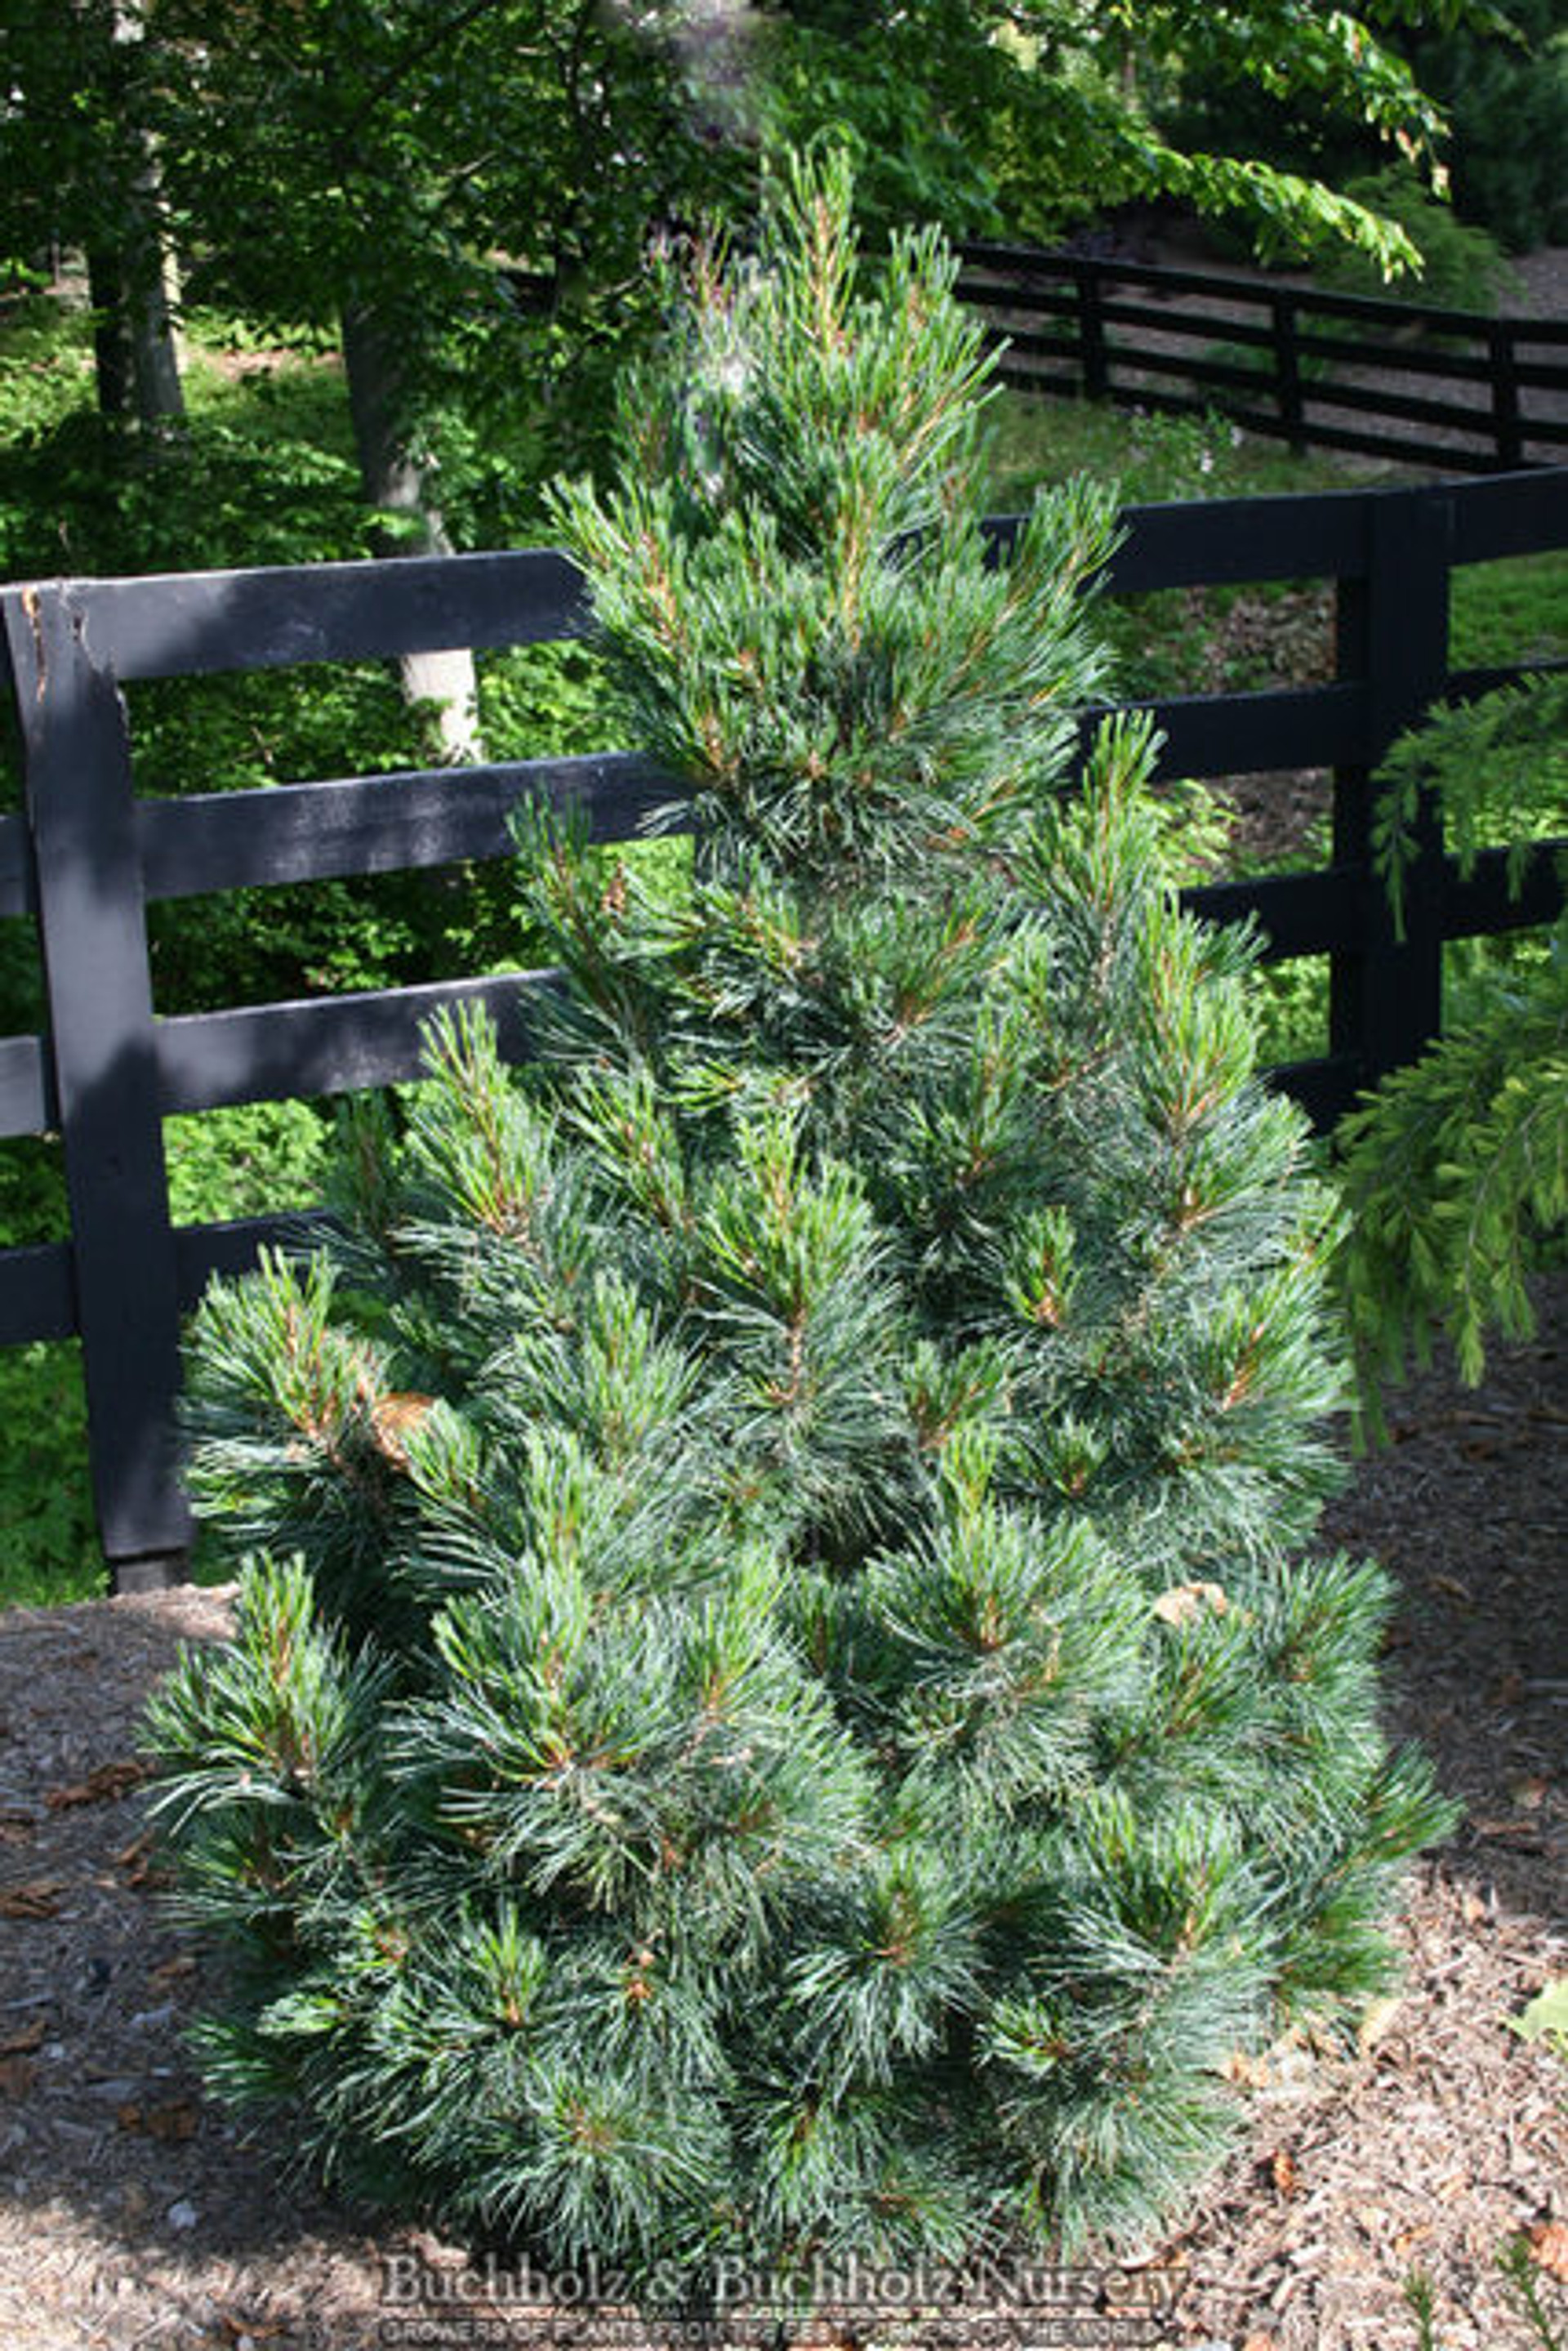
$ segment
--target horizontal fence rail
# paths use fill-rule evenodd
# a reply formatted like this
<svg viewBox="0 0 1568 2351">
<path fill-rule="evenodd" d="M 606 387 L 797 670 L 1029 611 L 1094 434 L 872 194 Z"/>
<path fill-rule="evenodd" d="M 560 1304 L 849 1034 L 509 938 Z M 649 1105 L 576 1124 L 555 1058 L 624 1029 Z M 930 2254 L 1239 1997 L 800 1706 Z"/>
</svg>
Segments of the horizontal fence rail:
<svg viewBox="0 0 1568 2351">
<path fill-rule="evenodd" d="M 419 1075 L 422 1027 L 438 1007 L 478 1000 L 491 1010 L 509 1059 L 529 1052 L 529 1008 L 556 975 L 540 970 L 162 1018 L 153 1010 L 147 935 L 148 903 L 253 886 L 463 863 L 509 852 L 511 812 L 530 794 L 581 808 L 596 838 L 628 838 L 675 797 L 670 779 L 634 752 L 306 782 L 175 799 L 138 796 L 123 685 L 140 680 L 399 654 L 437 643 L 497 647 L 580 635 L 588 621 L 578 573 L 557 551 L 531 551 L 132 580 L 42 581 L 0 590 L 25 773 L 25 813 L 0 819 L 0 914 L 36 921 L 47 1033 L 0 1040 L 0 1135 L 59 1134 L 66 1167 L 71 1239 L 0 1252 L 0 1343 L 76 1337 L 82 1341 L 99 1531 L 119 1589 L 179 1575 L 191 1531 L 171 1435 L 182 1320 L 213 1273 L 239 1270 L 302 1220 L 276 1216 L 175 1228 L 171 1217 L 161 1121 L 170 1113 L 377 1086 Z M 1258 927 L 1265 957 L 1328 956 L 1329 1051 L 1272 1075 L 1325 1128 L 1380 1074 L 1413 1058 L 1438 1032 L 1444 940 L 1552 920 L 1561 905 L 1555 863 L 1539 856 L 1520 898 L 1507 891 L 1502 850 L 1461 879 L 1429 812 L 1409 889 L 1407 936 L 1398 938 L 1371 860 L 1372 775 L 1395 737 L 1432 704 L 1519 674 L 1450 672 L 1447 652 L 1450 567 L 1568 545 L 1568 467 L 1473 483 L 1129 508 L 1106 583 L 1113 594 L 1280 580 L 1328 579 L 1336 595 L 1337 676 L 1319 687 L 1177 698 L 1147 705 L 1162 733 L 1161 776 L 1219 778 L 1320 765 L 1334 771 L 1333 851 L 1322 871 L 1212 884 L 1185 893 L 1195 912 Z M 988 522 L 997 561 L 1006 561 L 1018 517 Z"/>
<path fill-rule="evenodd" d="M 1018 390 L 1086 396 L 1173 413 L 1219 410 L 1251 432 L 1285 440 L 1298 451 L 1315 445 L 1460 471 L 1511 471 L 1530 463 L 1560 464 L 1568 446 L 1568 320 L 1501 316 L 1265 283 L 1216 273 L 977 242 L 964 247 L 958 292 L 1007 344 L 999 372 Z M 1356 381 L 1370 370 L 1380 381 Z"/>
</svg>

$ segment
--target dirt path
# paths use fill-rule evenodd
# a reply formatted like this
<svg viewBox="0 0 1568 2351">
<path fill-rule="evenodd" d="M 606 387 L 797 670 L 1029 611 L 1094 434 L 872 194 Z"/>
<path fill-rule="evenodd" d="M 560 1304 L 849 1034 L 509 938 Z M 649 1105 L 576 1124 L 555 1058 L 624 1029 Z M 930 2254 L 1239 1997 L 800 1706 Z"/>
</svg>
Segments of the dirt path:
<svg viewBox="0 0 1568 2351">
<path fill-rule="evenodd" d="M 1171 2351 L 1414 2351 L 1417 2336 L 1400 2284 L 1417 2268 L 1433 2283 L 1440 2351 L 1541 2351 L 1494 2267 L 1505 2239 L 1525 2236 L 1541 2294 L 1568 2320 L 1568 2072 L 1507 2025 L 1544 1982 L 1568 1971 L 1568 1931 L 1551 1916 L 1568 1882 L 1568 1601 L 1561 1573 L 1568 1510 L 1568 1275 L 1548 1283 L 1538 1339 L 1499 1353 L 1486 1387 L 1471 1394 L 1434 1372 L 1398 1399 L 1393 1449 L 1361 1467 L 1332 1514 L 1332 1540 L 1385 1558 L 1405 1593 L 1388 1658 L 1390 1712 L 1397 1729 L 1424 1740 L 1469 1817 L 1452 1844 L 1422 1864 L 1399 1931 L 1409 1970 L 1400 2000 L 1374 2011 L 1356 2047 L 1287 2044 L 1251 2074 L 1247 2141 L 1186 2225 L 1148 2255 L 1179 2294 L 1158 2341 Z M 352 2351 L 391 2341 L 379 2301 L 381 2255 L 430 2246 L 288 2180 L 285 2135 L 245 2146 L 224 2114 L 202 2097 L 178 2034 L 205 1991 L 201 1969 L 165 1917 L 142 1852 L 131 1749 L 141 1696 L 183 1640 L 218 1637 L 228 1622 L 228 1593 L 189 1590 L 0 1617 L 0 2344 L 19 2351 Z M 466 2340 L 539 2345 L 565 2333 L 523 2321 Z"/>
</svg>

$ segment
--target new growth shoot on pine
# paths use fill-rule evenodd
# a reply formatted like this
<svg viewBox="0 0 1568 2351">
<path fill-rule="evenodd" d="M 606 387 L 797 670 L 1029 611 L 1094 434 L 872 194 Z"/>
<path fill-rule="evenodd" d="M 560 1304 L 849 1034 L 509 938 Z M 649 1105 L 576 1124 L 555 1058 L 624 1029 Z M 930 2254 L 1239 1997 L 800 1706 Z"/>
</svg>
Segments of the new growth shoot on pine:
<svg viewBox="0 0 1568 2351">
<path fill-rule="evenodd" d="M 1293 2020 L 1355 2009 L 1388 1972 L 1379 1925 L 1402 1862 L 1446 1823 L 1420 1761 L 1387 1752 L 1375 1713 L 1386 1579 L 1311 1546 L 1337 1466 L 1323 1430 L 1345 1383 L 1323 1281 L 1336 1210 L 1307 1171 L 1302 1120 L 1258 1084 L 1244 987 L 1248 947 L 1181 913 L 1165 863 L 1146 725 L 1109 722 L 1075 773 L 1075 716 L 1105 679 L 1087 614 L 1114 512 L 1089 485 L 1042 496 L 1000 561 L 980 524 L 988 361 L 935 238 L 906 237 L 875 276 L 857 262 L 846 170 L 830 158 L 774 180 L 759 256 L 701 263 L 658 369 L 629 384 L 618 479 L 558 493 L 634 738 L 665 761 L 696 837 L 690 887 L 673 895 L 541 810 L 520 827 L 522 884 L 562 975 L 527 1069 L 507 1071 L 481 1017 L 442 1018 L 407 1127 L 360 1120 L 339 1155 L 340 1238 L 211 1294 L 191 1354 L 192 1476 L 216 1536 L 248 1554 L 234 1643 L 181 1667 L 149 1717 L 184 1903 L 232 1961 L 202 2049 L 223 2095 L 281 2105 L 305 2160 L 443 2224 L 699 2280 L 718 2259 L 937 2255 L 1142 2233 L 1218 2155 L 1234 2121 L 1233 2058 Z"/>
</svg>

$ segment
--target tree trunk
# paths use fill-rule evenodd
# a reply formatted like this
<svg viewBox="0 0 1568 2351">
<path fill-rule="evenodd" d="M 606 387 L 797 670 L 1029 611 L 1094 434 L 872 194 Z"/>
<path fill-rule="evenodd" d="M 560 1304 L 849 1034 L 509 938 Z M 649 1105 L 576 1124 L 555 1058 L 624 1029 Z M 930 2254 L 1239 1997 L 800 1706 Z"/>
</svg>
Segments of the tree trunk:
<svg viewBox="0 0 1568 2351">
<path fill-rule="evenodd" d="M 174 322 L 174 259 L 159 228 L 156 212 L 143 213 L 140 187 L 124 246 L 94 246 L 88 254 L 89 299 L 96 318 L 93 333 L 98 407 L 103 417 L 121 422 L 133 413 L 141 426 L 166 438 L 182 432 L 186 415 Z"/>
<path fill-rule="evenodd" d="M 183 430 L 185 408 L 173 323 L 177 297 L 175 264 L 166 230 L 161 174 L 154 134 L 132 115 L 128 137 L 133 162 L 124 193 L 125 231 L 115 257 L 121 337 L 127 355 L 138 420 L 150 432 L 168 436 Z M 146 37 L 143 0 L 114 0 L 111 36 L 117 56 L 126 61 Z M 136 89 L 133 74 L 117 74 L 121 88 Z"/>
<path fill-rule="evenodd" d="M 346 304 L 341 314 L 342 342 L 356 444 L 366 498 L 376 509 L 410 520 L 409 530 L 379 533 L 375 551 L 382 555 L 454 552 L 439 509 L 429 498 L 423 476 L 400 431 L 400 372 L 391 334 L 369 308 Z M 478 725 L 476 682 L 472 652 L 462 648 L 422 652 L 400 657 L 400 673 L 407 698 L 430 705 L 441 758 L 457 765 L 483 758 Z"/>
<path fill-rule="evenodd" d="M 98 407 L 101 417 L 113 422 L 122 421 L 129 413 L 130 402 L 131 361 L 121 258 L 118 252 L 97 246 L 88 249 L 87 259 L 89 299 L 94 315 L 93 336 Z"/>
<path fill-rule="evenodd" d="M 146 169 L 139 177 L 137 194 L 139 240 L 135 262 L 126 294 L 138 419 L 144 427 L 167 434 L 183 429 L 185 409 L 174 323 L 179 285 L 173 256 L 162 226 L 161 193 L 155 159 L 148 141 Z"/>
</svg>

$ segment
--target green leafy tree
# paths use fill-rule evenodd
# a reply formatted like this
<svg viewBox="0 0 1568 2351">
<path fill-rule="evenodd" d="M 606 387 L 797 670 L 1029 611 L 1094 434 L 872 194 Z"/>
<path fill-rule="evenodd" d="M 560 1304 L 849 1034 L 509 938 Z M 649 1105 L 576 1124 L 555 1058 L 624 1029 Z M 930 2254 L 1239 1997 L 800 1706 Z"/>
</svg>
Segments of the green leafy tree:
<svg viewBox="0 0 1568 2351">
<path fill-rule="evenodd" d="M 186 1909 L 228 1947 L 229 1984 L 202 2043 L 217 2089 L 285 2112 L 301 2150 L 354 2186 L 543 2248 L 702 2276 L 719 2256 L 941 2252 L 1139 2231 L 1219 2156 L 1235 2119 L 1225 2062 L 1293 2018 L 1352 2009 L 1389 1975 L 1379 1922 L 1400 1863 L 1448 1821 L 1419 1760 L 1388 1751 L 1376 1720 L 1375 1657 L 1390 1596 L 1379 1570 L 1310 1548 L 1336 1467 L 1321 1426 L 1342 1386 L 1323 1290 L 1334 1204 L 1308 1174 L 1302 1118 L 1257 1082 L 1239 944 L 1184 916 L 1162 873 L 1146 727 L 1107 724 L 1074 783 L 1075 714 L 1102 676 L 1084 599 L 1114 535 L 1109 499 L 1085 484 L 1042 496 L 997 563 L 980 520 L 986 360 L 934 235 L 901 237 L 870 290 L 857 283 L 846 169 L 830 162 L 775 187 L 758 261 L 702 260 L 670 351 L 628 386 L 618 486 L 559 493 L 635 737 L 666 761 L 695 833 L 690 888 L 662 894 L 544 811 L 532 818 L 523 868 L 559 978 L 538 1009 L 538 1062 L 508 1076 L 481 1020 L 437 1025 L 426 1088 L 400 1147 L 374 1119 L 350 1131 L 337 1169 L 342 1239 L 209 1295 L 192 1363 L 194 1470 L 214 1539 L 248 1553 L 234 1641 L 184 1659 L 149 1717 Z"/>
<path fill-rule="evenodd" d="M 394 555 L 504 542 L 536 528 L 539 467 L 603 443 L 609 369 L 646 322 L 642 252 L 653 220 L 689 210 L 720 182 L 679 51 L 659 15 L 649 25 L 588 0 L 247 0 L 234 8 L 202 0 L 78 0 L 47 9 L 25 0 L 14 49 L 18 100 L 0 113 L 0 226 L 9 251 L 36 254 L 48 239 L 86 249 L 100 319 L 100 377 L 112 404 L 156 408 L 151 357 L 172 351 L 165 304 L 161 343 L 144 329 L 176 234 L 191 299 L 241 308 L 252 319 L 325 328 L 338 340 L 372 550 Z M 404 657 L 404 691 L 437 716 L 439 750 L 459 759 L 480 751 L 477 681 L 467 653 L 439 648 Z"/>
<path fill-rule="evenodd" d="M 425 496 L 456 501 L 461 538 L 471 544 L 508 519 L 503 457 L 514 465 L 572 347 L 616 340 L 619 313 L 635 319 L 647 307 L 639 284 L 649 225 L 718 193 L 666 15 L 641 30 L 628 13 L 579 0 L 248 0 L 237 9 L 198 0 L 161 0 L 158 22 L 170 55 L 182 61 L 186 136 L 167 167 L 201 252 L 195 287 L 223 295 L 252 313 L 341 329 L 366 482 L 405 546 L 417 543 L 418 522 L 389 477 L 400 459 L 435 467 Z M 558 423 L 557 463 L 583 403 L 579 380 Z"/>
<path fill-rule="evenodd" d="M 1390 167 L 1368 178 L 1349 180 L 1345 192 L 1399 223 L 1421 255 L 1419 299 L 1441 307 L 1490 314 L 1509 307 L 1518 295 L 1518 280 L 1496 240 L 1485 230 L 1457 218 L 1449 202 L 1428 192 L 1403 167 Z M 1342 246 L 1320 266 L 1320 282 L 1338 289 L 1376 295 L 1383 290 L 1377 270 L 1366 253 Z"/>
<path fill-rule="evenodd" d="M 1568 32 L 1561 0 L 1508 0 L 1507 5 L 1386 25 L 1383 37 L 1446 120 L 1432 178 L 1438 193 L 1451 196 L 1454 218 L 1484 228 L 1514 252 L 1558 241 L 1568 232 Z M 1358 196 L 1371 210 L 1396 218 L 1426 254 L 1432 218 L 1411 217 L 1407 207 L 1423 183 L 1380 152 L 1376 127 L 1312 78 L 1282 85 L 1272 73 L 1247 75 L 1227 47 L 1208 54 L 1200 45 L 1168 52 L 1147 68 L 1148 92 L 1156 119 L 1168 142 L 1178 149 L 1253 158 Z M 1386 203 L 1353 184 L 1388 164 L 1386 189 L 1405 182 L 1404 203 Z"/>
<path fill-rule="evenodd" d="M 451 552 L 455 546 L 505 543 L 530 513 L 542 449 L 556 461 L 602 431 L 605 401 L 595 393 L 597 351 L 624 350 L 647 311 L 638 281 L 650 217 L 691 200 L 707 167 L 670 44 L 592 0 L 249 0 L 238 9 L 203 0 L 161 0 L 161 37 L 182 70 L 184 138 L 170 151 L 169 179 L 205 256 L 192 283 L 261 316 L 313 319 L 338 334 L 364 497 L 377 517 L 372 544 L 379 553 Z M 467 653 L 434 650 L 404 663 L 406 693 L 438 706 L 445 754 L 464 758 L 481 750 L 473 666 Z"/>
<path fill-rule="evenodd" d="M 911 192 L 955 234 L 1011 233 L 1053 241 L 1068 225 L 1120 201 L 1174 196 L 1206 215 L 1236 220 L 1274 252 L 1296 254 L 1347 243 L 1385 272 L 1416 266 L 1417 254 L 1397 220 L 1335 191 L 1325 151 L 1282 150 L 1269 135 L 1270 116 L 1305 110 L 1334 141 L 1364 138 L 1373 153 L 1395 142 L 1412 162 L 1428 157 L 1443 117 L 1414 77 L 1394 35 L 1406 20 L 1435 30 L 1475 13 L 1459 1 L 1400 0 L 1355 11 L 1267 0 L 1220 9 L 1180 0 L 1131 6 L 1116 0 L 929 0 L 846 8 L 840 0 L 792 0 L 770 58 L 769 109 L 789 137 L 842 124 L 855 144 L 874 211 L 884 219 L 909 218 Z M 1179 111 L 1182 94 L 1216 89 L 1241 95 L 1245 130 Z"/>
<path fill-rule="evenodd" d="M 642 315 L 641 263 L 649 227 L 725 202 L 750 213 L 756 141 L 834 130 L 859 148 L 870 208 L 883 224 L 937 214 L 950 227 L 1049 235 L 1109 200 L 1163 193 L 1265 224 L 1278 243 L 1348 238 L 1387 267 L 1414 258 L 1401 229 L 1305 173 L 1220 142 L 1192 152 L 1161 134 L 1145 89 L 1225 76 L 1421 152 L 1441 121 L 1388 36 L 1389 25 L 1439 31 L 1477 13 L 1459 0 L 1387 0 L 1354 14 L 1266 0 L 1220 12 L 1179 0 L 1133 11 L 1112 0 L 931 0 L 850 10 L 831 0 L 698 9 L 670 0 L 644 11 L 584 0 L 175 0 L 20 1 L 6 34 L 11 98 L 0 120 L 0 229 L 12 254 L 36 254 L 52 239 L 84 246 L 110 293 L 130 274 L 150 301 L 160 287 L 163 208 L 195 285 L 291 321 L 315 317 L 342 331 L 367 492 L 403 545 L 493 536 L 510 502 L 493 451 L 526 413 L 559 455 L 604 410 L 583 382 L 605 379 Z M 497 262 L 534 272 L 545 306 L 520 314 Z"/>
<path fill-rule="evenodd" d="M 1415 38 L 1410 50 L 1415 72 L 1449 117 L 1451 137 L 1449 153 L 1455 208 L 1463 217 L 1490 230 L 1511 250 L 1521 252 L 1568 239 L 1568 21 L 1560 0 L 1511 0 L 1487 22 L 1461 25 L 1446 34 Z"/>
<path fill-rule="evenodd" d="M 171 316 L 172 242 L 165 205 L 158 129 L 164 111 L 164 51 L 149 32 L 142 0 L 13 0 L 6 12 L 0 59 L 7 83 L 0 111 L 0 261 L 36 260 L 47 251 L 79 245 L 86 256 L 95 329 L 96 379 L 100 412 L 110 421 L 136 416 L 149 428 L 175 426 L 184 413 Z"/>
</svg>

